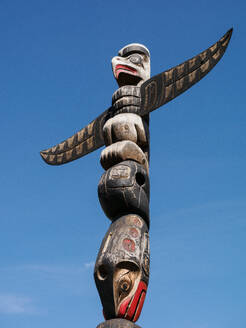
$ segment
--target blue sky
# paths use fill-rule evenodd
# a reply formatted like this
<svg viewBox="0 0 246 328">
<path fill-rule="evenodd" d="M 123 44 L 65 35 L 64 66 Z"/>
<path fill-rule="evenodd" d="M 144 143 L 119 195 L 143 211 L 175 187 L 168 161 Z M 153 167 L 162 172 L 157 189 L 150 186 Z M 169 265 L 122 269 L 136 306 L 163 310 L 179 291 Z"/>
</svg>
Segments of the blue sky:
<svg viewBox="0 0 246 328">
<path fill-rule="evenodd" d="M 93 267 L 101 241 L 110 223 L 101 210 L 97 197 L 97 185 L 103 171 L 99 163 L 100 150 L 72 163 L 59 167 L 48 166 L 40 158 L 39 151 L 54 145 L 70 136 L 96 117 L 110 105 L 111 97 L 117 86 L 112 76 L 110 60 L 123 45 L 133 42 L 143 43 L 150 49 L 152 76 L 180 63 L 212 45 L 233 25 L 234 33 L 227 52 L 218 65 L 200 82 L 184 94 L 151 114 L 151 230 L 151 277 L 146 301 L 138 323 L 141 327 L 196 328 L 246 328 L 245 305 L 246 270 L 245 259 L 246 206 L 245 99 L 245 68 L 246 2 L 241 0 L 157 1 L 86 1 L 51 0 L 34 1 L 0 0 L 0 104 L 1 110 L 0 131 L 1 135 L 0 188 L 0 328 L 96 327 L 103 319 L 101 305 L 93 279 Z"/>
</svg>

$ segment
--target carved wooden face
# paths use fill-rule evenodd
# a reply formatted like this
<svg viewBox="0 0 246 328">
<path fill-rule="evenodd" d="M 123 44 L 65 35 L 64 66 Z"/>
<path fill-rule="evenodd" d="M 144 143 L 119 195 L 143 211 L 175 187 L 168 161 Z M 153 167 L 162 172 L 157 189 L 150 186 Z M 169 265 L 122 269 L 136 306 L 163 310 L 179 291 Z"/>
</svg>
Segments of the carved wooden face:
<svg viewBox="0 0 246 328">
<path fill-rule="evenodd" d="M 138 215 L 126 215 L 112 223 L 102 243 L 98 256 L 95 267 L 94 275 L 98 291 L 102 302 L 104 315 L 107 320 L 114 318 L 124 318 L 135 322 L 140 315 L 146 294 L 149 276 L 149 243 L 148 230 L 144 221 Z"/>
<path fill-rule="evenodd" d="M 126 46 L 119 51 L 119 56 L 113 57 L 112 62 L 112 68 L 115 79 L 116 78 L 117 82 L 120 87 L 126 85 L 134 85 L 139 86 L 146 80 L 150 78 L 150 58 L 148 49 L 144 46 L 139 44 L 131 44 Z"/>
</svg>

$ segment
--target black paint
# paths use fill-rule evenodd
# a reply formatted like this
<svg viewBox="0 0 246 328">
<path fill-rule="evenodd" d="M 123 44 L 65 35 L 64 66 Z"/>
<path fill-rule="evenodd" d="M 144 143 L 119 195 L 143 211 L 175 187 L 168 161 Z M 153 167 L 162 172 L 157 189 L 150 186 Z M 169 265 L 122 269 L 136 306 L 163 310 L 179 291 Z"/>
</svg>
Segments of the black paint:
<svg viewBox="0 0 246 328">
<path fill-rule="evenodd" d="M 98 194 L 100 203 L 106 215 L 112 220 L 114 220 L 120 216 L 128 213 L 139 214 L 146 222 L 149 227 L 149 179 L 147 171 L 143 167 L 143 166 L 133 161 L 125 161 L 115 165 L 106 171 L 101 178 L 98 187 Z"/>
</svg>

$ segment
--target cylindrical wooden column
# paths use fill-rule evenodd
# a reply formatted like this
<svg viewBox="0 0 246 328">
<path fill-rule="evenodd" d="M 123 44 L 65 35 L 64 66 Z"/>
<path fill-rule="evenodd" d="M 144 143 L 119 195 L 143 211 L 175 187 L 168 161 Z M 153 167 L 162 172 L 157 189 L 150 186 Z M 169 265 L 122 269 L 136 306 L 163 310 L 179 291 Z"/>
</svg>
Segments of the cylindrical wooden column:
<svg viewBox="0 0 246 328">
<path fill-rule="evenodd" d="M 120 88 L 112 95 L 112 116 L 108 119 L 103 128 L 104 140 L 106 147 L 101 153 L 100 163 L 105 170 L 100 180 L 98 187 L 98 195 L 100 203 L 105 214 L 112 222 L 102 242 L 97 258 L 94 271 L 94 277 L 101 301 L 106 322 L 100 324 L 97 328 L 139 328 L 134 323 L 140 316 L 147 290 L 149 278 L 149 235 L 148 231 L 150 223 L 149 214 L 149 199 L 150 195 L 149 174 L 149 115 L 143 118 L 138 115 L 141 102 L 139 85 L 149 76 L 149 54 L 145 47 L 137 44 L 124 47 L 119 53 L 119 57 L 114 57 L 112 61 L 113 71 Z M 137 79 L 133 72 L 140 70 Z"/>
</svg>

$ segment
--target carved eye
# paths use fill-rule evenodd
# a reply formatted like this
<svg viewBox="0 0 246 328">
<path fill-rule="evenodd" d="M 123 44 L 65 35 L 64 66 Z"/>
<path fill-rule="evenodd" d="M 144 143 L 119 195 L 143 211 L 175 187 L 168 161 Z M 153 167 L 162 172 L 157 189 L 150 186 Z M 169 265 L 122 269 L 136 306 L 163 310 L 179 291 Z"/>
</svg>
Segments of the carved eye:
<svg viewBox="0 0 246 328">
<path fill-rule="evenodd" d="M 128 293 L 130 290 L 132 286 L 132 282 L 131 281 L 128 277 L 125 277 L 120 281 L 119 286 L 119 291 L 120 295 L 122 293 Z"/>
<path fill-rule="evenodd" d="M 114 274 L 114 295 L 116 304 L 118 304 L 117 307 L 126 297 L 130 296 L 129 295 L 132 291 L 140 274 L 140 269 L 137 264 L 127 261 L 125 262 L 121 262 L 117 264 L 115 273 Z"/>
<path fill-rule="evenodd" d="M 129 55 L 129 59 L 133 64 L 140 65 L 142 64 L 142 59 L 141 55 L 137 54 L 135 54 L 130 56 Z"/>
</svg>

